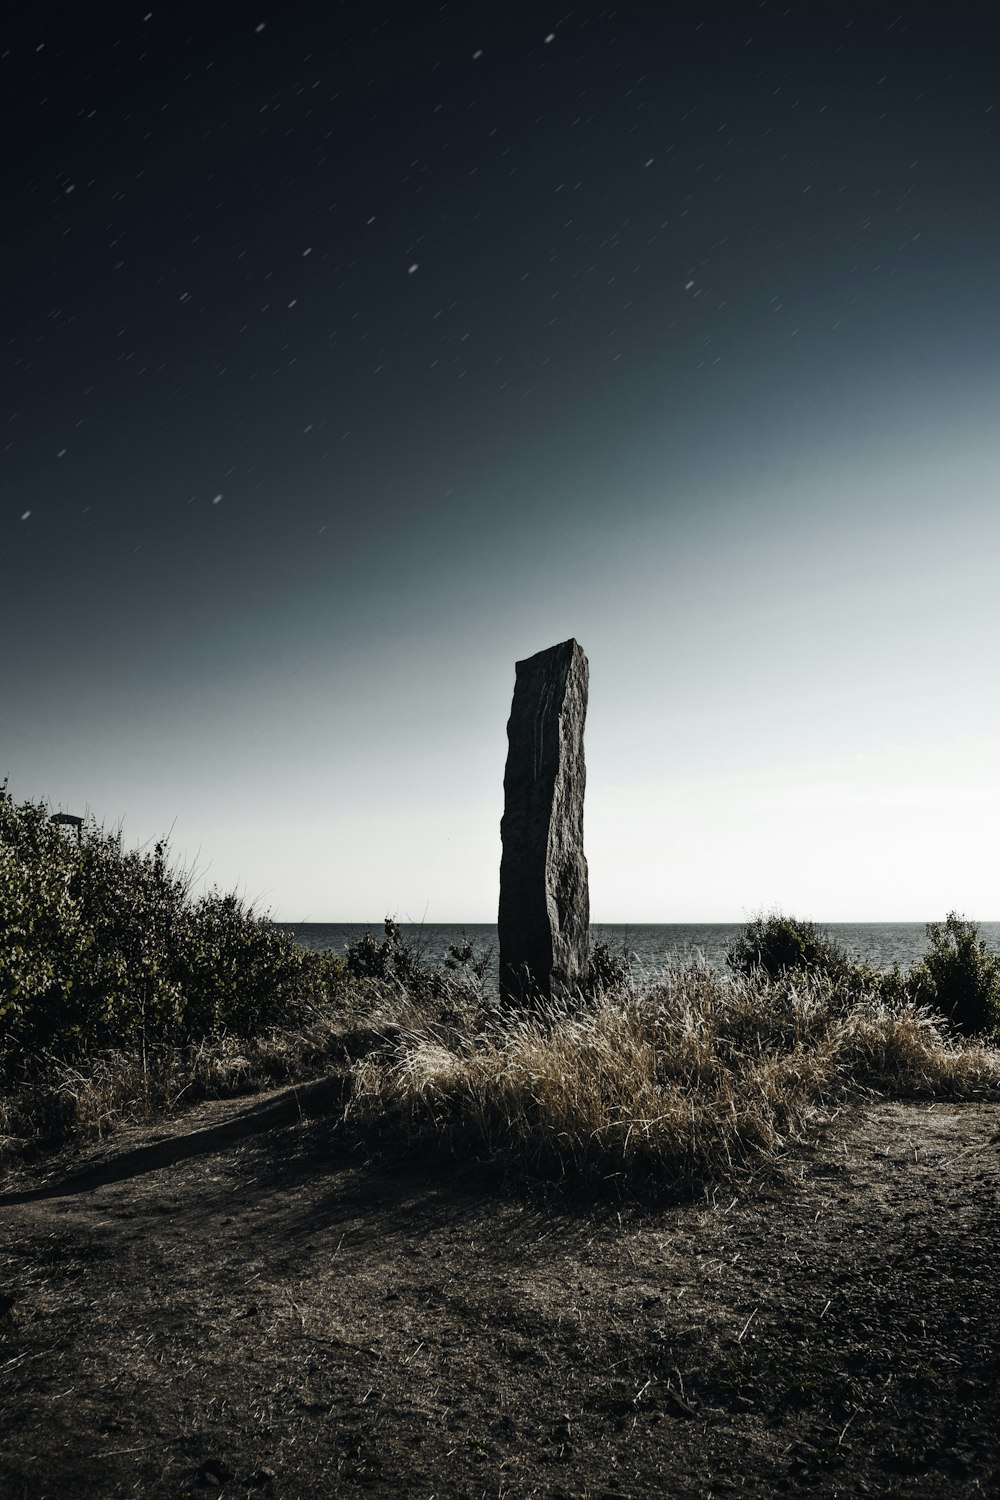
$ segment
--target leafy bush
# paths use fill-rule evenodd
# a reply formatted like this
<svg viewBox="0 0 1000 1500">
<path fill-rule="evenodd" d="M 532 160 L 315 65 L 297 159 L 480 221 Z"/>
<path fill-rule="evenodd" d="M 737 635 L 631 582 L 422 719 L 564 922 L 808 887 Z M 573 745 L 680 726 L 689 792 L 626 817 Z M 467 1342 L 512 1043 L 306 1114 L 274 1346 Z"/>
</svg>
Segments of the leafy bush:
<svg viewBox="0 0 1000 1500">
<path fill-rule="evenodd" d="M 348 973 L 357 980 L 371 980 L 391 986 L 404 986 L 413 996 L 429 995 L 433 998 L 455 989 L 456 985 L 480 992 L 493 959 L 493 949 L 479 951 L 474 943 L 463 936 L 463 942 L 448 944 L 443 963 L 444 973 L 427 964 L 419 947 L 404 938 L 394 917 L 385 916 L 383 926 L 383 938 L 378 942 L 369 931 L 348 945 L 344 955 Z"/>
<path fill-rule="evenodd" d="M 216 892 L 191 900 L 187 879 L 169 868 L 165 840 L 148 853 L 124 850 L 120 833 L 107 833 L 89 821 L 75 835 L 54 824 L 44 803 L 14 804 L 4 784 L 0 791 L 0 1065 L 8 1074 L 32 1055 L 44 1051 L 67 1058 L 97 1047 L 166 1042 L 177 1044 L 234 1030 L 248 1036 L 290 1015 L 315 989 L 338 982 L 334 964 L 324 955 L 309 954 L 244 905 L 239 897 Z"/>
<path fill-rule="evenodd" d="M 924 958 L 911 969 L 910 986 L 916 999 L 945 1015 L 960 1031 L 971 1035 L 1000 1028 L 1000 955 L 989 948 L 977 924 L 951 911 L 943 923 L 929 923 L 926 929 L 929 946 Z"/>
<path fill-rule="evenodd" d="M 603 994 L 621 993 L 628 988 L 631 976 L 631 969 L 628 957 L 624 952 L 621 956 L 614 954 L 607 943 L 599 943 L 593 946 L 589 954 L 585 990 L 587 995 L 593 997 Z"/>
<path fill-rule="evenodd" d="M 373 980 L 384 983 L 412 984 L 416 981 L 422 981 L 427 975 L 416 949 L 402 939 L 398 923 L 388 915 L 384 920 L 384 936 L 379 943 L 369 931 L 347 946 L 345 957 L 349 974 L 356 979 Z"/>
<path fill-rule="evenodd" d="M 913 987 L 897 962 L 886 968 L 855 960 L 835 940 L 812 922 L 775 913 L 753 919 L 730 945 L 726 958 L 729 968 L 748 978 L 758 972 L 772 979 L 799 973 L 823 976 L 832 981 L 840 1005 L 848 1006 L 864 999 L 892 1006 L 906 1003 Z"/>
<path fill-rule="evenodd" d="M 462 976 L 465 982 L 477 984 L 481 989 L 493 960 L 494 950 L 491 945 L 482 951 L 477 950 L 475 944 L 464 936 L 460 943 L 449 943 L 447 950 L 447 955 L 444 961 L 445 968 L 454 974 Z"/>
<path fill-rule="evenodd" d="M 730 945 L 726 959 L 728 966 L 738 973 L 749 976 L 759 969 L 772 979 L 789 970 L 803 969 L 836 977 L 844 976 L 851 966 L 849 959 L 837 943 L 813 923 L 776 913 L 760 916 L 747 923 L 739 936 Z"/>
</svg>

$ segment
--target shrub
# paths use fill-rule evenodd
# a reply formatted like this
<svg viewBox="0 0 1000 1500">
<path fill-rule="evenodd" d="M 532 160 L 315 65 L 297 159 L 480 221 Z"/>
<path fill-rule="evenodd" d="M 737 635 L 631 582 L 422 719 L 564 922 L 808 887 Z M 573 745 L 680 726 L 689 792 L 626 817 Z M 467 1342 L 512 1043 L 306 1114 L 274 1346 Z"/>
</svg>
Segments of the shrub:
<svg viewBox="0 0 1000 1500">
<path fill-rule="evenodd" d="M 627 954 L 623 952 L 621 956 L 614 954 L 606 943 L 595 944 L 589 953 L 587 974 L 584 988 L 586 994 L 592 997 L 603 994 L 620 993 L 628 988 L 631 977 L 631 967 Z"/>
<path fill-rule="evenodd" d="M 442 969 L 435 968 L 426 962 L 420 947 L 404 938 L 395 919 L 386 915 L 383 925 L 383 938 L 378 942 L 369 931 L 347 946 L 344 957 L 348 974 L 355 980 L 372 984 L 389 994 L 405 991 L 408 999 L 419 1002 L 425 999 L 444 1001 L 484 1002 L 487 973 L 493 961 L 493 948 L 481 951 L 467 938 L 447 946 Z"/>
<path fill-rule="evenodd" d="M 978 925 L 952 911 L 943 923 L 929 923 L 926 929 L 929 946 L 924 958 L 911 969 L 910 986 L 915 998 L 943 1014 L 963 1033 L 971 1035 L 994 1030 L 1000 1025 L 1000 955 L 990 949 L 980 934 Z"/>
<path fill-rule="evenodd" d="M 186 1001 L 183 1013 L 183 1029 L 188 1039 L 230 1031 L 247 1037 L 281 1020 L 289 1020 L 300 1007 L 312 970 L 318 970 L 321 955 L 308 955 L 283 933 L 276 932 L 266 918 L 255 915 L 236 895 L 210 891 L 187 909 L 176 933 L 176 969 L 178 986 Z"/>
<path fill-rule="evenodd" d="M 149 852 L 124 850 L 121 836 L 86 822 L 78 838 L 54 824 L 44 803 L 15 804 L 4 786 L 0 788 L 0 1068 L 10 1075 L 42 1051 L 66 1058 L 100 1047 L 159 1043 L 180 1044 L 234 1030 L 247 1036 L 290 1016 L 312 991 L 337 984 L 328 956 L 309 954 L 234 896 L 214 892 L 192 900 L 187 878 L 169 868 L 165 840 Z"/>
<path fill-rule="evenodd" d="M 445 968 L 454 974 L 462 976 L 464 982 L 482 987 L 494 957 L 494 948 L 488 945 L 485 950 L 479 951 L 474 943 L 466 938 L 463 932 L 462 942 L 449 944 L 444 962 Z"/>
<path fill-rule="evenodd" d="M 345 956 L 348 972 L 354 978 L 389 983 L 410 984 L 421 981 L 427 976 L 416 949 L 402 938 L 398 924 L 391 916 L 385 916 L 383 925 L 384 935 L 379 943 L 369 931 L 347 946 Z"/>
<path fill-rule="evenodd" d="M 748 976 L 759 969 L 772 979 L 789 970 L 807 970 L 836 977 L 844 977 L 852 967 L 850 960 L 837 943 L 813 923 L 776 913 L 765 916 L 761 915 L 748 922 L 739 936 L 730 945 L 726 958 L 727 965 L 737 972 Z"/>
</svg>

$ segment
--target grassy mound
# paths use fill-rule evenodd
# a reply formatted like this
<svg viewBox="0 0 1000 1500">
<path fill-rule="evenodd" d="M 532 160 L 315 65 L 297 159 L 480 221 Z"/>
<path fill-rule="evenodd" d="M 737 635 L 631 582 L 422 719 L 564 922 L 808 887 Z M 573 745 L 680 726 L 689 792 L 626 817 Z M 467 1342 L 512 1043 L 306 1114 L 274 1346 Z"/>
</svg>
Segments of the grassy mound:
<svg viewBox="0 0 1000 1500">
<path fill-rule="evenodd" d="M 581 1007 L 554 1006 L 538 1016 L 498 1018 L 476 1035 L 430 1023 L 406 1030 L 392 1050 L 357 1061 L 348 1117 L 364 1135 L 382 1137 L 405 1149 L 443 1151 L 457 1159 L 491 1163 L 514 1175 L 573 1183 L 625 1195 L 688 1191 L 756 1164 L 806 1133 L 819 1114 L 863 1088 L 930 1096 L 991 1093 L 1000 1087 L 1000 1058 L 993 1050 L 955 1037 L 941 1018 L 908 998 L 889 1002 L 876 994 L 857 997 L 822 973 L 789 971 L 781 976 L 720 974 L 697 962 L 671 968 L 661 982 L 640 994 L 606 994 Z"/>
</svg>

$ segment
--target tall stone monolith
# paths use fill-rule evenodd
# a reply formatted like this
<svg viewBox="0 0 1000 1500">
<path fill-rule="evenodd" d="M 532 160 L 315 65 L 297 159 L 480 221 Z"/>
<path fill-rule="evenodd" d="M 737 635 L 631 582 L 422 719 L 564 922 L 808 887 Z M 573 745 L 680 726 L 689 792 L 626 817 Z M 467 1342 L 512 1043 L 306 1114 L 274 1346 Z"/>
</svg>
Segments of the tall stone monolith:
<svg viewBox="0 0 1000 1500">
<path fill-rule="evenodd" d="M 577 642 L 571 639 L 516 663 L 516 680 L 507 731 L 509 744 L 504 782 L 505 808 L 501 826 L 502 847 L 499 912 L 500 989 L 502 998 L 522 1005 L 576 988 L 585 978 L 588 959 L 589 911 L 588 871 L 583 846 L 583 813 L 586 776 L 583 743 L 589 680 L 588 661 Z"/>
</svg>

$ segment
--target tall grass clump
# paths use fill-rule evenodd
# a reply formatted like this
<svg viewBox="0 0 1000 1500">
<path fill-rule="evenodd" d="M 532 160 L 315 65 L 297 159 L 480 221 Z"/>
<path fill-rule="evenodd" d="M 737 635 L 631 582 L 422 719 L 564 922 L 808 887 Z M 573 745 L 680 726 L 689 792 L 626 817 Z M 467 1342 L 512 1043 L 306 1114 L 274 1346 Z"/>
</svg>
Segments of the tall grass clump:
<svg viewBox="0 0 1000 1500">
<path fill-rule="evenodd" d="M 1000 1060 L 994 1051 L 956 1039 L 943 1019 L 894 985 L 864 984 L 866 970 L 825 972 L 818 964 L 782 965 L 773 976 L 760 964 L 720 973 L 698 960 L 670 966 L 653 987 L 583 996 L 528 1015 L 498 1011 L 475 1033 L 445 1035 L 439 1026 L 413 1024 L 398 1036 L 393 1048 L 357 1060 L 347 1118 L 357 1130 L 405 1150 L 443 1152 L 458 1162 L 490 1163 L 509 1174 L 632 1196 L 684 1193 L 766 1161 L 806 1134 L 818 1117 L 861 1089 L 922 1096 L 1000 1092 Z"/>
</svg>

